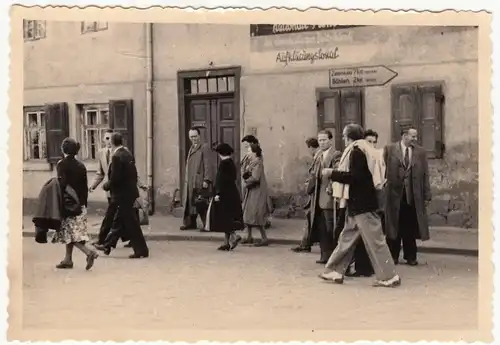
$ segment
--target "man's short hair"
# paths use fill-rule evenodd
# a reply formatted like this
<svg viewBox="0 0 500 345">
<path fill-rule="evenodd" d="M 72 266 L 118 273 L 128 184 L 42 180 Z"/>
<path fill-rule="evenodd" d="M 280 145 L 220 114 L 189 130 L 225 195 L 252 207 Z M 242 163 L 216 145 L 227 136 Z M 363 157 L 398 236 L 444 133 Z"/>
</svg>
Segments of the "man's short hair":
<svg viewBox="0 0 500 345">
<path fill-rule="evenodd" d="M 257 138 L 253 135 L 245 135 L 241 141 L 242 143 L 245 142 L 249 143 L 250 144 L 259 144 L 259 142 Z"/>
<path fill-rule="evenodd" d="M 411 125 L 406 125 L 408 126 L 402 126 L 401 129 L 401 136 L 405 135 L 406 134 L 412 129 L 417 131 L 417 128 L 415 126 Z"/>
<path fill-rule="evenodd" d="M 123 137 L 121 133 L 117 132 L 113 132 L 113 133 L 111 136 L 111 143 L 115 146 L 119 146 L 123 145 Z"/>
<path fill-rule="evenodd" d="M 375 137 L 378 141 L 378 133 L 371 129 L 367 129 L 369 130 L 366 130 L 364 134 L 364 138 L 371 136 Z"/>
<path fill-rule="evenodd" d="M 365 137 L 363 128 L 360 125 L 356 124 L 349 124 L 344 127 L 344 129 L 345 133 L 348 139 L 350 139 L 354 141 L 362 139 Z"/>
<path fill-rule="evenodd" d="M 319 146 L 319 144 L 317 138 L 311 137 L 305 141 L 305 142 L 308 148 L 318 148 Z"/>
<path fill-rule="evenodd" d="M 189 131 L 195 131 L 199 134 L 197 135 L 201 135 L 201 132 L 199 128 L 197 127 L 193 127 L 189 129 L 191 130 Z"/>
<path fill-rule="evenodd" d="M 319 134 L 317 135 L 324 134 L 328 136 L 328 139 L 332 139 L 333 137 L 333 135 L 331 131 L 327 129 L 323 130 L 321 130 L 317 133 Z"/>
</svg>

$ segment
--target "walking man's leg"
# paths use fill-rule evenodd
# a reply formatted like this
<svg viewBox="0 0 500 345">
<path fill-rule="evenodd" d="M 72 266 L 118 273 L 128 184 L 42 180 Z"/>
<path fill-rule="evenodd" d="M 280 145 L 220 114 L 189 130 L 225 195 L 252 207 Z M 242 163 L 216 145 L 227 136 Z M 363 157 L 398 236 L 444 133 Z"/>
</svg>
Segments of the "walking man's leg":
<svg viewBox="0 0 500 345">
<path fill-rule="evenodd" d="M 108 198 L 108 205 L 103 219 L 101 225 L 98 236 L 98 241 L 94 244 L 103 244 L 111 228 L 116 211 L 116 204 L 112 203 L 110 198 Z"/>
</svg>

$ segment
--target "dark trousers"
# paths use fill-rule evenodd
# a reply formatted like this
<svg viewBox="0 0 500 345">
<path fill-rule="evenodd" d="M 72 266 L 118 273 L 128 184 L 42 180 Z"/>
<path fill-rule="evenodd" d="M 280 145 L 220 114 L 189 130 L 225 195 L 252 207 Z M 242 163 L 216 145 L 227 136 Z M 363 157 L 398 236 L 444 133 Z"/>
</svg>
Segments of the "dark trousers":
<svg viewBox="0 0 500 345">
<path fill-rule="evenodd" d="M 184 225 L 188 227 L 196 228 L 197 226 L 197 218 L 199 214 L 202 221 L 203 227 L 205 227 L 206 223 L 207 214 L 208 208 L 208 202 L 206 203 L 200 203 L 196 204 L 196 214 L 189 214 L 190 204 L 186 205 L 184 215 Z"/>
<path fill-rule="evenodd" d="M 323 209 L 317 208 L 315 213 L 317 228 L 319 232 L 320 247 L 321 255 L 320 260 L 328 260 L 332 253 L 335 248 L 334 235 L 334 215 L 332 209 Z"/>
<path fill-rule="evenodd" d="M 404 259 L 407 261 L 417 261 L 417 249 L 416 240 L 418 232 L 418 221 L 415 208 L 414 206 L 408 204 L 404 192 L 401 200 L 399 218 L 399 224 L 398 234 L 396 239 L 388 239 L 387 241 L 394 261 L 398 261 L 399 259 L 402 244 Z"/>
<path fill-rule="evenodd" d="M 115 217 L 117 210 L 117 204 L 115 203 L 111 203 L 111 199 L 109 197 L 108 199 L 108 207 L 107 207 L 105 215 L 101 224 L 100 230 L 98 236 L 98 244 L 103 244 L 111 229 L 112 228 Z M 126 236 L 121 236 L 122 241 L 127 241 Z M 120 224 L 116 221 L 116 225 Z"/>
<path fill-rule="evenodd" d="M 137 212 L 133 206 L 135 200 L 124 198 L 119 200 L 110 202 L 116 209 L 112 227 L 105 241 L 105 246 L 110 247 L 115 247 L 119 239 L 122 235 L 126 235 L 130 240 L 130 242 L 135 254 L 141 255 L 149 253 L 149 251 L 143 234 L 141 229 Z"/>
</svg>

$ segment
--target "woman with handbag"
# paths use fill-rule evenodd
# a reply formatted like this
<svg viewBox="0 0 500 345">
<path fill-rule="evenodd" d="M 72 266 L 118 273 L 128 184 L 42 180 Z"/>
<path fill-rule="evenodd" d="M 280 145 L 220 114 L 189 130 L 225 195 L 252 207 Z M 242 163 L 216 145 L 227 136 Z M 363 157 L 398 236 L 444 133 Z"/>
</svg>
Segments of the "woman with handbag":
<svg viewBox="0 0 500 345">
<path fill-rule="evenodd" d="M 245 186 L 243 205 L 243 216 L 244 222 L 248 229 L 247 238 L 241 242 L 247 244 L 252 244 L 255 246 L 266 246 L 269 244 L 265 228 L 266 222 L 271 211 L 268 202 L 268 188 L 265 176 L 261 147 L 257 144 L 250 144 L 251 153 L 246 164 L 242 170 L 242 177 L 244 181 L 244 188 Z M 252 235 L 252 230 L 254 227 L 258 228 L 261 234 L 261 241 L 254 243 Z"/>
<path fill-rule="evenodd" d="M 231 157 L 234 151 L 232 147 L 225 143 L 221 143 L 215 149 L 221 158 L 217 171 L 213 193 L 213 197 L 209 207 L 209 213 L 207 219 L 211 232 L 225 232 L 224 242 L 217 250 L 225 251 L 234 250 L 241 240 L 240 236 L 235 234 L 235 230 L 243 230 L 243 212 L 241 206 L 241 200 L 237 186 L 237 171 L 233 160 Z"/>
<path fill-rule="evenodd" d="M 63 140 L 61 148 L 64 156 L 65 157 L 56 164 L 57 175 L 61 188 L 63 197 L 62 218 L 60 230 L 56 232 L 52 239 L 52 243 L 61 243 L 66 245 L 66 253 L 64 259 L 55 267 L 61 269 L 69 269 L 73 268 L 73 263 L 72 256 L 74 246 L 82 251 L 86 256 L 86 270 L 88 270 L 94 265 L 94 260 L 98 257 L 97 253 L 86 246 L 86 242 L 89 241 L 87 217 L 87 200 L 88 196 L 87 171 L 83 163 L 82 163 L 75 158 L 80 148 L 80 144 L 70 137 Z M 76 192 L 77 200 L 70 198 L 66 191 L 68 186 Z"/>
</svg>

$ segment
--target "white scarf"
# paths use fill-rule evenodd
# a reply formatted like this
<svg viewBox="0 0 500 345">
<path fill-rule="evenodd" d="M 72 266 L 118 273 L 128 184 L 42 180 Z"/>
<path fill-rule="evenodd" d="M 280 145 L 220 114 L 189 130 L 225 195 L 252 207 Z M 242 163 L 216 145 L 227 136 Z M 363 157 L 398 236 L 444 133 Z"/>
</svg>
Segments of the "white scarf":
<svg viewBox="0 0 500 345">
<path fill-rule="evenodd" d="M 349 172 L 350 158 L 353 148 L 358 147 L 365 155 L 367 160 L 367 164 L 372 176 L 373 181 L 375 188 L 379 190 L 383 188 L 385 184 L 385 163 L 382 156 L 379 151 L 375 149 L 365 140 L 361 139 L 353 142 L 347 147 L 345 149 L 341 157 L 337 171 Z M 332 187 L 332 194 L 335 199 L 340 199 L 340 208 L 345 208 L 349 197 L 349 185 L 338 182 L 333 182 Z"/>
</svg>

